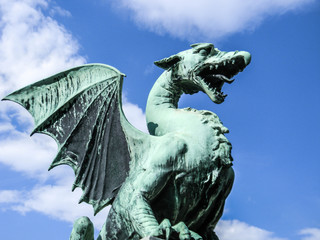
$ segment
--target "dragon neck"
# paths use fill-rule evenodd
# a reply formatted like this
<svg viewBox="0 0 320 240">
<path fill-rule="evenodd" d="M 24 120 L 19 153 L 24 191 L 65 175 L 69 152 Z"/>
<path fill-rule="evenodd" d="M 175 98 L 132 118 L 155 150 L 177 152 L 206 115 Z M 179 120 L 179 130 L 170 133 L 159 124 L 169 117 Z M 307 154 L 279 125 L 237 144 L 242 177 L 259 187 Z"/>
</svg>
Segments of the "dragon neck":
<svg viewBox="0 0 320 240">
<path fill-rule="evenodd" d="M 146 115 L 148 127 L 149 131 L 151 135 L 163 135 L 169 132 L 176 131 L 179 127 L 179 123 L 184 114 L 180 113 L 180 117 L 177 118 L 181 109 L 178 109 L 178 102 L 183 92 L 180 85 L 179 87 L 172 78 L 172 71 L 165 71 L 158 79 L 155 83 L 149 94 L 146 110 Z"/>
</svg>

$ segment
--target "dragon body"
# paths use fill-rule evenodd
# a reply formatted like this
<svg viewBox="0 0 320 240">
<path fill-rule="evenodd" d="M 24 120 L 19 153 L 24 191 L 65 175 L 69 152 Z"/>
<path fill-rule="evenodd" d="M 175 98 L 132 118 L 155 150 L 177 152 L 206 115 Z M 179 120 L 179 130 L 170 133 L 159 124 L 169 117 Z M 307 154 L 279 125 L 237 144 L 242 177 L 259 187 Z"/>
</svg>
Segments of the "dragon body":
<svg viewBox="0 0 320 240">
<path fill-rule="evenodd" d="M 222 214 L 225 201 L 232 187 L 234 176 L 232 168 L 231 145 L 224 135 L 229 130 L 222 125 L 217 115 L 209 111 L 188 108 L 178 109 L 178 100 L 183 93 L 193 94 L 199 91 L 205 92 L 214 103 L 221 104 L 226 96 L 221 91 L 223 84 L 233 82 L 230 78 L 246 67 L 250 61 L 250 54 L 246 52 L 221 52 L 210 43 L 193 44 L 190 49 L 154 63 L 165 70 L 156 82 L 149 95 L 146 111 L 147 122 L 150 135 L 141 132 L 133 127 L 124 116 L 121 106 L 121 87 L 123 75 L 117 70 L 106 65 L 87 65 L 72 69 L 41 81 L 9 95 L 6 99 L 20 103 L 35 117 L 36 132 L 46 133 L 55 138 L 59 146 L 59 152 L 51 167 L 66 163 L 74 169 L 76 176 L 74 187 L 81 187 L 84 191 L 81 200 L 92 204 L 96 213 L 107 205 L 112 204 L 107 220 L 99 235 L 98 240 L 136 240 L 148 236 L 156 236 L 168 239 L 195 239 L 214 240 L 218 239 L 213 230 Z M 83 219 L 75 225 L 70 239 L 93 240 L 93 231 L 89 220 Z M 84 233 L 84 229 L 90 229 L 90 233 Z"/>
</svg>

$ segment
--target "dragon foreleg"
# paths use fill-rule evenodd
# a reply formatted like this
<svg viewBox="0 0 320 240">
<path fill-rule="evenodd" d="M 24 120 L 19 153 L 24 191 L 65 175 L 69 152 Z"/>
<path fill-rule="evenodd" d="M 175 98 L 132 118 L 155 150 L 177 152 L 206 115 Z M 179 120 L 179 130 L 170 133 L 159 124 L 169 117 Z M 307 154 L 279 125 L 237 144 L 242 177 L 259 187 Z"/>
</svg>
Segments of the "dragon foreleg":
<svg viewBox="0 0 320 240">
<path fill-rule="evenodd" d="M 135 229 L 138 233 L 139 235 L 143 237 L 150 236 L 160 236 L 162 235 L 162 231 L 158 222 L 155 217 L 153 212 L 149 204 L 145 198 L 145 197 L 140 194 L 136 194 L 132 199 L 132 203 L 129 209 L 128 210 L 130 219 Z"/>
</svg>

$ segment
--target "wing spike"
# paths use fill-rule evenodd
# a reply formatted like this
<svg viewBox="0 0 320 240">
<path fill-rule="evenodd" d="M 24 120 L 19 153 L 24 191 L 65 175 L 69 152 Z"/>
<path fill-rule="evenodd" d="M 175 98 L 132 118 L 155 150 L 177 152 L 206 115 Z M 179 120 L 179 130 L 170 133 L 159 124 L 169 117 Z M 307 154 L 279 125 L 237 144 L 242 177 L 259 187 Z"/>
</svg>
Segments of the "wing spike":
<svg viewBox="0 0 320 240">
<path fill-rule="evenodd" d="M 105 136 L 110 136 L 113 118 L 116 108 L 117 107 L 112 105 L 115 105 L 114 102 L 110 102 L 108 105 L 108 109 L 107 111 L 109 114 L 104 115 L 104 122 L 108 121 L 108 123 L 105 128 L 101 131 L 101 133 L 99 137 L 103 139 L 102 141 L 106 147 L 107 148 L 105 152 L 104 150 L 102 153 L 102 159 L 108 159 L 112 161 L 114 159 L 109 159 L 107 155 L 108 155 L 109 151 L 108 147 L 110 140 L 110 138 L 106 138 Z M 98 181 L 95 181 L 94 184 L 94 189 L 97 185 Z M 103 190 L 105 189 L 103 186 L 102 191 L 102 195 L 103 195 L 105 191 Z M 104 181 L 105 181 L 106 177 L 106 175 L 102 176 Z M 104 164 L 105 164 L 105 162 L 101 163 Z M 101 166 L 100 164 L 99 167 Z"/>
<path fill-rule="evenodd" d="M 86 192 L 84 191 L 80 198 L 78 202 L 78 204 L 82 204 L 80 203 L 85 202 L 85 198 L 84 200 L 85 196 L 84 193 Z"/>
<path fill-rule="evenodd" d="M 108 111 L 110 114 L 109 121 L 110 121 L 105 130 L 107 132 L 107 136 L 110 136 L 111 134 L 111 130 L 113 129 L 114 119 L 115 121 L 114 114 L 116 114 L 117 109 L 114 107 L 111 108 L 114 110 Z M 105 158 L 109 159 L 109 153 L 113 150 L 108 149 L 110 148 L 110 143 L 109 145 L 110 139 L 108 137 L 106 145 L 107 151 L 104 152 L 104 158 Z M 103 187 L 102 192 L 103 195 L 106 192 L 104 191 L 109 191 L 105 188 L 107 187 Z M 108 182 L 107 181 L 107 178 L 106 180 L 107 175 L 104 175 L 104 181 Z M 112 159 L 109 160 L 111 161 L 115 161 Z M 113 193 L 113 188 L 112 191 Z M 114 102 L 113 104 L 115 104 Z"/>
<path fill-rule="evenodd" d="M 101 116 L 106 114 L 104 110 L 107 108 L 103 105 L 107 102 L 109 107 L 111 101 L 108 101 L 107 97 L 104 102 L 104 104 L 100 104 L 99 113 L 96 118 L 95 125 L 94 123 L 94 128 L 91 133 L 90 137 L 89 137 L 87 146 L 93 146 L 91 150 L 95 150 L 97 148 L 93 147 L 95 146 L 97 142 L 95 136 L 96 138 L 95 132 L 97 132 L 96 128 L 97 129 L 98 127 L 99 129 L 102 124 L 96 124 L 101 120 Z M 86 171 L 87 171 L 91 168 L 84 167 L 85 162 L 86 158 L 90 158 L 90 156 L 88 156 L 89 151 L 86 151 L 87 154 L 85 155 L 83 160 L 81 162 L 80 160 L 80 165 L 78 169 L 79 170 L 76 175 L 75 184 L 80 186 L 82 185 L 81 180 L 82 175 L 87 176 Z M 89 159 L 90 164 L 96 162 L 91 160 L 93 160 L 94 159 Z M 114 91 L 111 97 L 111 99 L 114 95 Z M 92 156 L 95 156 L 95 154 L 92 154 Z M 85 180 L 85 178 L 82 178 L 82 180 Z M 84 171 L 86 172 L 81 172 Z"/>
<path fill-rule="evenodd" d="M 100 172 L 100 171 L 104 172 L 105 170 L 107 161 L 111 161 L 114 159 L 110 159 L 105 155 L 108 155 L 109 150 L 108 147 L 110 138 L 109 138 L 105 136 L 110 136 L 110 131 L 111 123 L 109 122 L 110 118 L 112 122 L 113 118 L 114 111 L 118 107 L 113 105 L 115 105 L 113 101 L 109 101 L 106 108 L 106 112 L 109 114 L 104 114 L 104 115 L 100 117 L 101 121 L 104 123 L 108 122 L 108 124 L 102 124 L 107 127 L 103 128 L 105 129 L 100 128 L 98 132 L 100 134 L 97 136 L 97 140 L 98 138 L 100 143 L 101 141 L 106 148 L 108 148 L 104 151 L 100 151 L 102 150 L 95 148 L 95 150 L 99 152 L 100 158 L 101 159 L 106 159 L 106 161 L 102 161 L 101 163 L 96 166 L 98 171 Z M 101 202 L 101 197 L 105 195 L 104 186 L 102 186 L 101 195 L 102 196 L 92 196 L 92 190 L 89 194 L 89 198 L 92 199 L 97 199 L 97 203 L 95 205 L 94 203 L 94 208 L 97 204 L 97 208 L 94 209 L 95 212 L 99 211 Z M 106 174 L 102 174 L 99 181 L 97 178 L 92 181 L 89 181 L 93 184 L 91 189 L 95 189 L 100 186 L 100 181 L 106 182 Z M 92 162 L 97 163 L 95 162 L 99 160 L 97 159 L 93 159 L 95 160 L 90 162 Z M 95 155 L 94 158 L 98 155 Z M 93 175 L 91 175 L 92 179 Z M 115 98 L 110 98 L 113 99 Z"/>
</svg>

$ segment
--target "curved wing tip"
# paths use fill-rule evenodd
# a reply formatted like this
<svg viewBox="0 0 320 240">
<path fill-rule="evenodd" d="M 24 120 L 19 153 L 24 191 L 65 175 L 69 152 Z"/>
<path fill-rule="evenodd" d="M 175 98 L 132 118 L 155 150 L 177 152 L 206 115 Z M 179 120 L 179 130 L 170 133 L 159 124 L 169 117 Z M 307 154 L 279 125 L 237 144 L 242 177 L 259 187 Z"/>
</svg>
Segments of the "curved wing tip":
<svg viewBox="0 0 320 240">
<path fill-rule="evenodd" d="M 62 163 L 58 163 L 54 161 L 53 162 L 49 167 L 48 170 L 49 171 L 58 166 L 64 164 Z"/>
<path fill-rule="evenodd" d="M 93 205 L 94 212 L 94 216 L 96 216 L 104 207 L 105 206 L 101 207 L 103 206 L 99 206 L 99 204 L 94 204 L 96 205 Z"/>
<path fill-rule="evenodd" d="M 77 187 L 74 183 L 71 190 L 72 190 L 72 193 L 78 186 Z"/>
<path fill-rule="evenodd" d="M 18 101 L 11 97 L 11 95 L 13 94 L 10 94 L 1 99 L 1 101 L 12 101 L 18 103 L 20 102 L 16 102 Z"/>
</svg>

